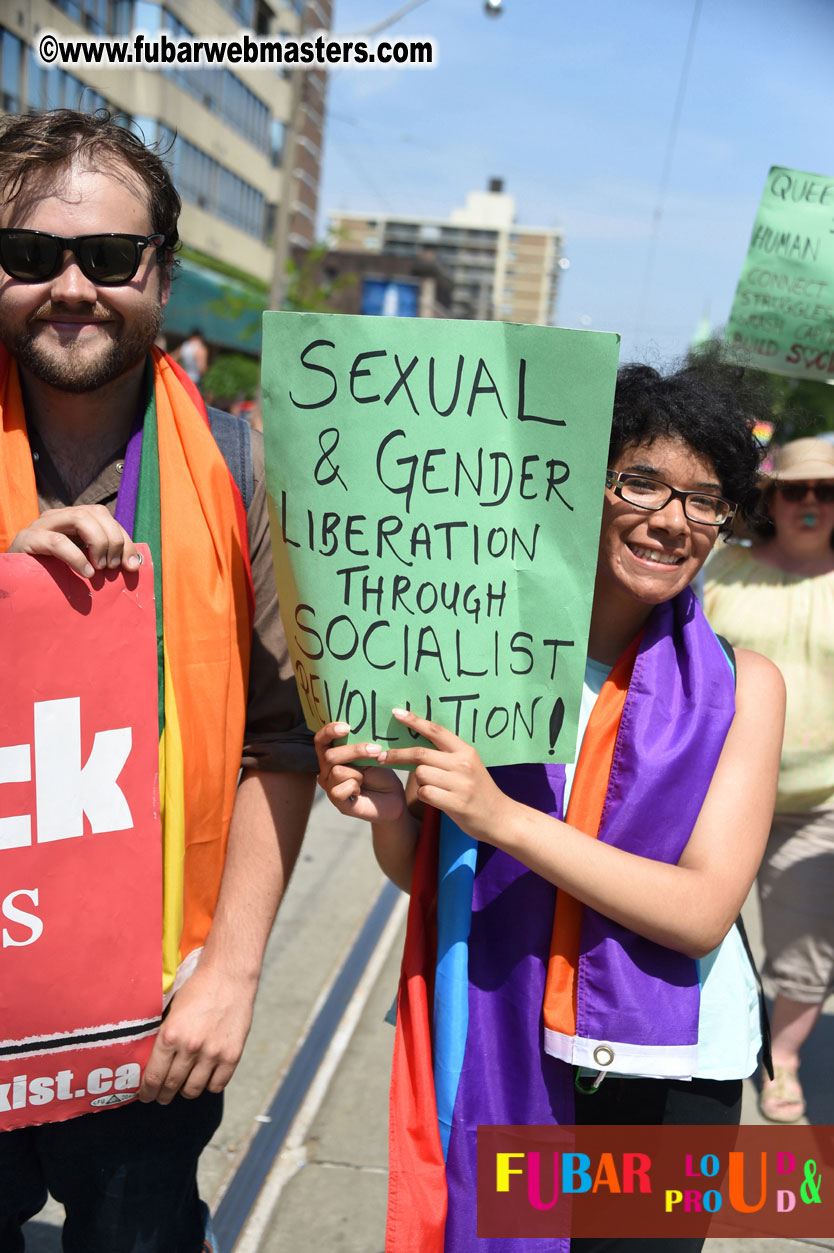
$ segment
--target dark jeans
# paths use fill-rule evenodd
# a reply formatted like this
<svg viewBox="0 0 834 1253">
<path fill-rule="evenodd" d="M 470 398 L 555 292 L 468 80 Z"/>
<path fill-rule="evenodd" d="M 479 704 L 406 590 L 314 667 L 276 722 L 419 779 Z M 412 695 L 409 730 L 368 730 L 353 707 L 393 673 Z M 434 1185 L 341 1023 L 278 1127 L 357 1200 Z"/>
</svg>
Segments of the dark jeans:
<svg viewBox="0 0 834 1253">
<path fill-rule="evenodd" d="M 697 1079 L 687 1081 L 629 1078 L 608 1078 L 591 1094 L 576 1093 L 575 1123 L 605 1125 L 738 1125 L 741 1120 L 742 1080 L 724 1081 Z M 571 1240 L 571 1253 L 671 1253 L 699 1253 L 705 1240 L 696 1238 L 660 1239 L 633 1239 L 581 1238 Z"/>
<path fill-rule="evenodd" d="M 223 1096 L 206 1093 L 192 1102 L 178 1096 L 169 1106 L 135 1103 L 65 1121 L 0 1134 L 0 1253 L 20 1253 L 24 1248 L 21 1224 L 35 1216 L 46 1202 L 48 1191 L 66 1207 L 63 1253 L 199 1253 L 202 1247 L 203 1223 L 196 1181 L 197 1158 L 221 1122 Z"/>
</svg>

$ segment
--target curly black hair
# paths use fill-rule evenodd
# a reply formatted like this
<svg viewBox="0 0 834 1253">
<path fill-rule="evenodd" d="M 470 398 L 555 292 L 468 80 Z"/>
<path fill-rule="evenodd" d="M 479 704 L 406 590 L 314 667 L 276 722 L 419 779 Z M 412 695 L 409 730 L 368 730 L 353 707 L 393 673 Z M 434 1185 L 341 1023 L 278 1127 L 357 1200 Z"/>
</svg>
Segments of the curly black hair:
<svg viewBox="0 0 834 1253">
<path fill-rule="evenodd" d="M 757 507 L 760 497 L 758 475 L 763 449 L 753 433 L 753 421 L 769 416 L 764 389 L 738 368 L 711 357 L 690 363 L 666 376 L 649 365 L 631 364 L 621 367 L 616 387 L 608 464 L 613 465 L 625 449 L 633 445 L 652 442 L 660 435 L 679 439 L 713 463 L 722 487 L 722 494 L 737 504 L 744 517 L 752 521 L 760 517 Z"/>
</svg>

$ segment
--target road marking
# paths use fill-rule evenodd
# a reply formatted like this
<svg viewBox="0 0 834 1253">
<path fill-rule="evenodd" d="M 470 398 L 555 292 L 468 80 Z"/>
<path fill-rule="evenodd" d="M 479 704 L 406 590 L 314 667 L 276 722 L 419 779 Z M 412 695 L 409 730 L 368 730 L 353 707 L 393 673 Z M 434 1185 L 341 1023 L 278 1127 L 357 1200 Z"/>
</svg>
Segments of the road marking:
<svg viewBox="0 0 834 1253">
<path fill-rule="evenodd" d="M 383 885 L 347 957 L 332 981 L 320 994 L 294 1058 L 263 1117 L 270 1119 L 259 1126 L 244 1158 L 220 1200 L 213 1222 L 219 1250 L 241 1253 L 256 1253 L 284 1186 L 305 1163 L 305 1141 L 335 1073 L 343 1057 L 380 972 L 391 951 L 407 913 L 408 898 L 389 882 Z"/>
</svg>

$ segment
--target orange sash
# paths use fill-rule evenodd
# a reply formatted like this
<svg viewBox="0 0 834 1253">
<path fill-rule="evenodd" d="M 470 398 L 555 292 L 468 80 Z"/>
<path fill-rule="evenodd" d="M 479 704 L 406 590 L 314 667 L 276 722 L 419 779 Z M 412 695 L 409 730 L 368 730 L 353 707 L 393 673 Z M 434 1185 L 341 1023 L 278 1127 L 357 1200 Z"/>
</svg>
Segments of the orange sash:
<svg viewBox="0 0 834 1253">
<path fill-rule="evenodd" d="M 163 826 L 163 986 L 170 989 L 180 962 L 202 945 L 211 924 L 220 882 L 242 751 L 251 642 L 251 583 L 245 513 L 239 491 L 212 436 L 202 399 L 184 375 L 165 354 L 152 350 L 158 438 L 165 672 L 165 726 L 160 743 L 160 786 Z M 0 348 L 0 550 L 7 551 L 14 536 L 38 516 L 39 508 L 16 363 Z"/>
<path fill-rule="evenodd" d="M 577 763 L 565 822 L 595 838 L 599 832 L 619 728 L 631 676 L 642 636 L 642 631 L 621 655 L 602 687 L 587 727 Z M 576 977 L 579 958 L 583 904 L 560 889 L 557 894 L 544 1000 L 544 1021 L 547 1028 L 572 1036 L 576 1033 L 577 999 Z"/>
</svg>

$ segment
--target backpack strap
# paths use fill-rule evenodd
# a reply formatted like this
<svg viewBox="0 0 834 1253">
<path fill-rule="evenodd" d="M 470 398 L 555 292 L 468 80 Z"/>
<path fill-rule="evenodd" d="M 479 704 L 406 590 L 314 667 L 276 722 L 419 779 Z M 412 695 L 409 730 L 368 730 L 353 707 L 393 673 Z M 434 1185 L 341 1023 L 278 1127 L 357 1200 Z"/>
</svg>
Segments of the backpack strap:
<svg viewBox="0 0 834 1253">
<path fill-rule="evenodd" d="M 761 1052 L 763 1065 L 769 1077 L 774 1078 L 771 1048 L 771 1033 L 768 1013 L 761 978 L 751 948 L 741 915 L 739 915 L 735 924 L 755 977 L 758 988 L 759 1000 L 760 1025 L 762 1040 Z M 715 635 L 723 649 L 732 668 L 735 682 L 737 671 L 734 648 L 724 636 Z"/>
<path fill-rule="evenodd" d="M 716 637 L 725 653 L 733 673 L 734 679 L 734 684 L 736 681 L 737 671 L 735 653 L 734 648 L 724 636 L 716 633 Z"/>
<path fill-rule="evenodd" d="M 241 494 L 247 513 L 254 494 L 254 481 L 251 442 L 251 433 L 249 425 L 245 420 L 207 405 L 206 409 L 212 433 Z"/>
<path fill-rule="evenodd" d="M 768 1012 L 762 982 L 749 942 L 741 915 L 740 914 L 735 923 L 744 948 L 753 970 L 758 988 L 760 1025 L 762 1041 L 761 1050 L 762 1063 L 769 1078 L 774 1078 L 771 1044 L 771 1032 Z"/>
</svg>

